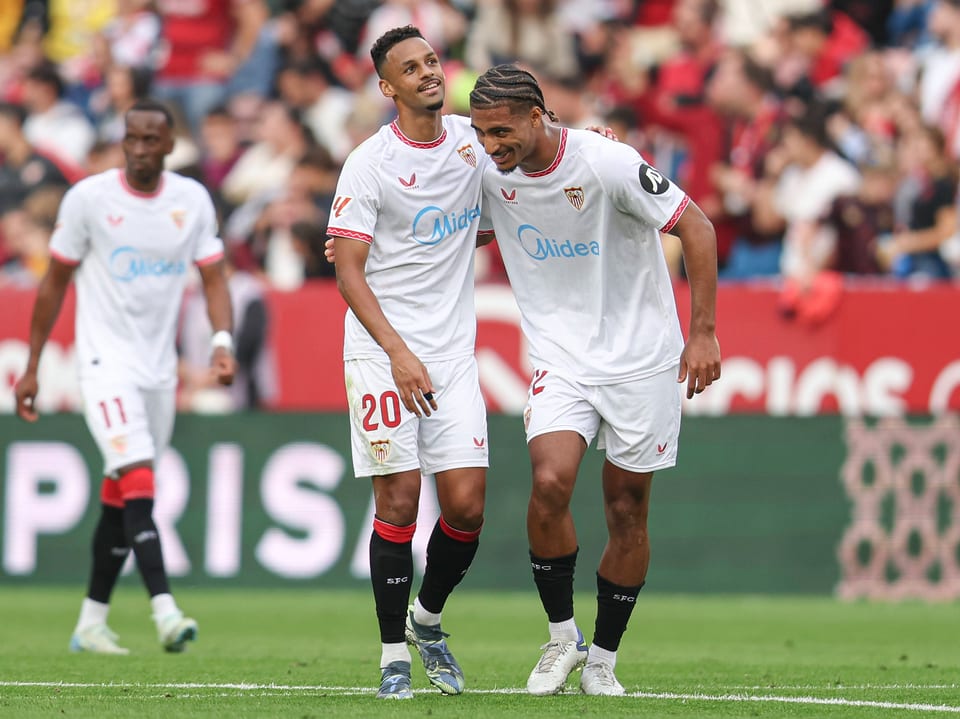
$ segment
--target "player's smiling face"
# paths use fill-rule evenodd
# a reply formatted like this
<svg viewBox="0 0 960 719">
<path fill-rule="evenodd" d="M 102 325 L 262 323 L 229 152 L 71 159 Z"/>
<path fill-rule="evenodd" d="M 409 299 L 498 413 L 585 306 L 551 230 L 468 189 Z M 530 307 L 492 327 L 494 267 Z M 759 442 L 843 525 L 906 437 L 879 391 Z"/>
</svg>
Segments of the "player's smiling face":
<svg viewBox="0 0 960 719">
<path fill-rule="evenodd" d="M 172 151 L 173 143 L 171 129 L 167 124 L 163 113 L 150 110 L 133 110 L 126 115 L 126 129 L 122 147 L 125 158 L 128 178 L 136 189 L 152 189 L 164 167 L 164 157 Z"/>
<path fill-rule="evenodd" d="M 528 110 L 522 110 L 511 104 L 504 104 L 490 108 L 479 109 L 471 107 L 471 124 L 484 148 L 485 152 L 490 156 L 499 170 L 504 173 L 512 172 L 516 167 L 522 166 L 535 150 L 537 133 L 542 124 L 541 120 L 542 114 L 538 107 Z"/>
<path fill-rule="evenodd" d="M 380 87 L 384 95 L 413 109 L 440 110 L 444 102 L 445 80 L 438 56 L 427 42 L 421 38 L 414 37 L 399 42 L 387 52 Z"/>
</svg>

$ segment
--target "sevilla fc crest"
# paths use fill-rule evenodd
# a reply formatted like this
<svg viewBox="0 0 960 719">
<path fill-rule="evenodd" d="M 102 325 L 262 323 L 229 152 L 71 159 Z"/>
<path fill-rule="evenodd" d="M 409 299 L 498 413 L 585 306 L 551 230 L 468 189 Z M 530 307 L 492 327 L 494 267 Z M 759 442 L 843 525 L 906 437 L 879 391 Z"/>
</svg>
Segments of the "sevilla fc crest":
<svg viewBox="0 0 960 719">
<path fill-rule="evenodd" d="M 458 154 L 465 162 L 472 167 L 477 168 L 477 158 L 471 143 L 457 149 Z"/>
<path fill-rule="evenodd" d="M 564 194 L 573 207 L 578 211 L 582 210 L 585 199 L 584 192 L 582 187 L 569 187 L 564 189 Z"/>
<path fill-rule="evenodd" d="M 183 210 L 174 210 L 170 213 L 173 221 L 179 230 L 183 228 L 186 212 Z"/>
<path fill-rule="evenodd" d="M 379 440 L 375 441 L 371 441 L 370 444 L 371 453 L 374 459 L 380 464 L 385 464 L 391 453 L 391 445 L 390 440 Z"/>
</svg>

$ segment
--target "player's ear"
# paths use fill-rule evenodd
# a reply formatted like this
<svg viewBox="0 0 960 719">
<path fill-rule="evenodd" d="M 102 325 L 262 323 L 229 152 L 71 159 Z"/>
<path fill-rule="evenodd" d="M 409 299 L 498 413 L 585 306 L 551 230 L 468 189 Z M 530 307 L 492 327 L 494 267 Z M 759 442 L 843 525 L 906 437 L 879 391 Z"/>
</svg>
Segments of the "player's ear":
<svg viewBox="0 0 960 719">
<path fill-rule="evenodd" d="M 539 127 L 542 122 L 542 117 L 543 113 L 539 107 L 535 107 L 531 109 L 530 119 L 532 127 L 535 128 Z"/>
<path fill-rule="evenodd" d="M 381 78 L 378 82 L 379 89 L 384 96 L 391 99 L 396 95 L 395 91 L 387 80 Z"/>
</svg>

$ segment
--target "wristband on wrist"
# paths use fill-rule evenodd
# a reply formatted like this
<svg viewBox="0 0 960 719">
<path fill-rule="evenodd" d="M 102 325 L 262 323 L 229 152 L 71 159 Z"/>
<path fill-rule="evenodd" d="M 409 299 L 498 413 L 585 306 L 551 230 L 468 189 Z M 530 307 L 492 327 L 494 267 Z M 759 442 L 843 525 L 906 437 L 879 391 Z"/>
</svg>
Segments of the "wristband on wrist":
<svg viewBox="0 0 960 719">
<path fill-rule="evenodd" d="M 234 345 L 231 333 L 225 330 L 221 330 L 214 333 L 211 339 L 211 351 L 212 351 L 218 348 L 223 348 L 227 350 L 232 354 L 234 350 Z"/>
</svg>

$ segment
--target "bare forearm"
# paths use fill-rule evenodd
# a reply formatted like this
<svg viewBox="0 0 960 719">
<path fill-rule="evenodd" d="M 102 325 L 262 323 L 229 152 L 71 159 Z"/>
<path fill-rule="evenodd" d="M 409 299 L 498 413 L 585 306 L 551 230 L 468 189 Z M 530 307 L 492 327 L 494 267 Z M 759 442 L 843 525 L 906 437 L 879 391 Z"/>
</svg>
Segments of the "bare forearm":
<svg viewBox="0 0 960 719">
<path fill-rule="evenodd" d="M 232 332 L 232 308 L 230 295 L 223 261 L 200 268 L 208 316 L 214 332 L 223 331 Z"/>
<path fill-rule="evenodd" d="M 716 327 L 717 261 L 716 239 L 712 224 L 703 216 L 685 224 L 680 235 L 685 264 L 690 287 L 691 301 L 690 334 L 699 333 L 714 334 Z"/>
<path fill-rule="evenodd" d="M 29 354 L 27 371 L 33 373 L 37 371 L 41 354 L 60 312 L 65 294 L 67 285 L 58 283 L 49 273 L 42 281 L 39 288 L 31 319 L 29 342 Z"/>
</svg>

